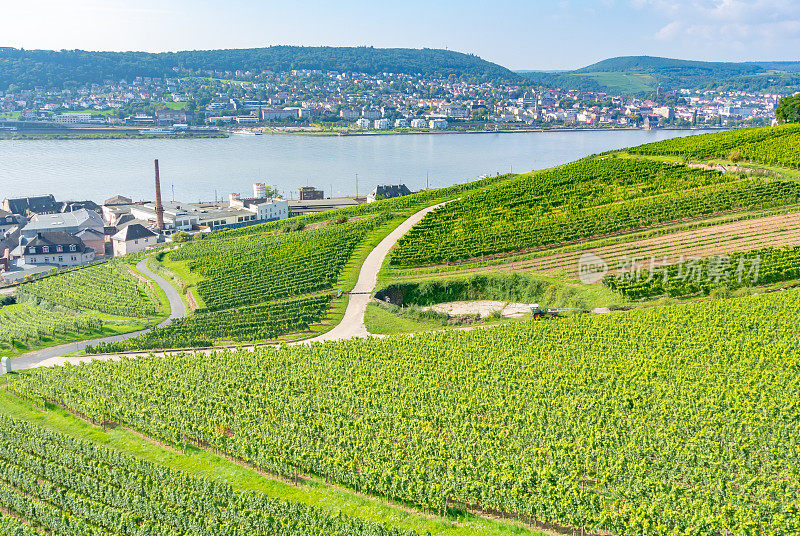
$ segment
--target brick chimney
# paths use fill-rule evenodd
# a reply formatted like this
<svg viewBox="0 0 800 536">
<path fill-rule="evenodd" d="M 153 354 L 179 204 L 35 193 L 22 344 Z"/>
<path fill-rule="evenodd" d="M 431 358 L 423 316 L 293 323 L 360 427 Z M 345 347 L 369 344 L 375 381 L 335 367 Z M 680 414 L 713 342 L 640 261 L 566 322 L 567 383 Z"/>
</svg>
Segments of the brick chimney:
<svg viewBox="0 0 800 536">
<path fill-rule="evenodd" d="M 161 193 L 158 158 L 154 160 L 155 171 L 155 187 L 156 203 L 155 207 L 156 221 L 157 228 L 161 230 L 165 229 L 164 222 L 164 210 L 162 202 Z"/>
</svg>

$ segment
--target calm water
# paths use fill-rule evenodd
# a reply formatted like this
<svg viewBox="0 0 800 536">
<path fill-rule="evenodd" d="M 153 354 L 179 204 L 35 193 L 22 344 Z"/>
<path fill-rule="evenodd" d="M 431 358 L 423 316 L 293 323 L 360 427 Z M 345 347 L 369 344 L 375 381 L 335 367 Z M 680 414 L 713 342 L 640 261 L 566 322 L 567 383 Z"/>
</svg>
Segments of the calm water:
<svg viewBox="0 0 800 536">
<path fill-rule="evenodd" d="M 562 132 L 464 135 L 394 135 L 357 137 L 257 136 L 236 135 L 226 139 L 148 140 L 0 141 L 0 198 L 53 193 L 57 199 L 90 199 L 100 202 L 118 193 L 137 200 L 153 198 L 153 158 L 159 158 L 165 198 L 172 198 L 171 187 L 177 200 L 190 202 L 224 197 L 230 192 L 250 193 L 252 182 L 265 182 L 296 199 L 298 187 L 310 185 L 338 195 L 353 195 L 357 173 L 359 193 L 363 194 L 378 184 L 404 183 L 411 189 L 425 188 L 427 172 L 431 188 L 467 181 L 482 175 L 544 168 L 571 161 L 590 154 L 690 134 L 686 131 L 633 131 L 579 132 Z"/>
</svg>

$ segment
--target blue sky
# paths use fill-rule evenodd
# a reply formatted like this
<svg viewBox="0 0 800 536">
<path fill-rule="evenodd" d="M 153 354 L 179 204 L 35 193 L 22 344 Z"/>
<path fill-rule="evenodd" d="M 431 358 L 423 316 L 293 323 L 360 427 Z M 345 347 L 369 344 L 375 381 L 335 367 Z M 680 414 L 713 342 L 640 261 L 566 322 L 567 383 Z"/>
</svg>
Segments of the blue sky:
<svg viewBox="0 0 800 536">
<path fill-rule="evenodd" d="M 356 0 L 321 1 L 304 0 L 1 0 L 0 46 L 59 49 L 167 51 L 171 50 L 252 47 L 276 44 L 320 45 L 369 45 L 379 47 L 420 47 L 447 48 L 472 53 L 514 69 L 568 69 L 583 66 L 608 57 L 643 54 L 690 59 L 725 61 L 766 60 L 800 60 L 800 0 L 527 0 L 427 0 L 374 1 Z"/>
</svg>

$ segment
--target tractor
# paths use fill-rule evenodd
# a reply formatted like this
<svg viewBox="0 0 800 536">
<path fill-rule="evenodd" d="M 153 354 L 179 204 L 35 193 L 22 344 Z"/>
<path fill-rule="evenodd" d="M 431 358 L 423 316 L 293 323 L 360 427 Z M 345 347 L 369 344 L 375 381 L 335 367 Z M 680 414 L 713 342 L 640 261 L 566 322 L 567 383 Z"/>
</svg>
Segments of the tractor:
<svg viewBox="0 0 800 536">
<path fill-rule="evenodd" d="M 546 318 L 557 318 L 559 315 L 557 309 L 544 309 L 539 306 L 539 304 L 533 304 L 531 307 L 531 315 L 533 319 L 538 320 Z"/>
</svg>

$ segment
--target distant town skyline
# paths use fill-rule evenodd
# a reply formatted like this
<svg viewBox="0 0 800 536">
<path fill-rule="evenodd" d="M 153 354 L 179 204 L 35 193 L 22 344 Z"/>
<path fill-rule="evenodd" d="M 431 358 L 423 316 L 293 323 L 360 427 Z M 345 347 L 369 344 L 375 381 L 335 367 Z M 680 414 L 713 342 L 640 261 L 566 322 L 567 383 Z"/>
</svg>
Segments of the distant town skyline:
<svg viewBox="0 0 800 536">
<path fill-rule="evenodd" d="M 629 55 L 647 55 L 710 61 L 800 60 L 800 2 L 789 0 L 590 0 L 537 1 L 499 0 L 490 3 L 476 0 L 425 2 L 414 0 L 398 3 L 341 0 L 335 3 L 306 0 L 287 2 L 247 0 L 212 1 L 208 0 L 139 0 L 135 3 L 119 0 L 29 0 L 4 6 L 0 46 L 51 49 L 172 51 L 194 49 L 245 48 L 275 45 L 409 47 L 447 48 L 476 55 L 515 70 L 550 70 L 578 68 L 609 57 Z"/>
</svg>

